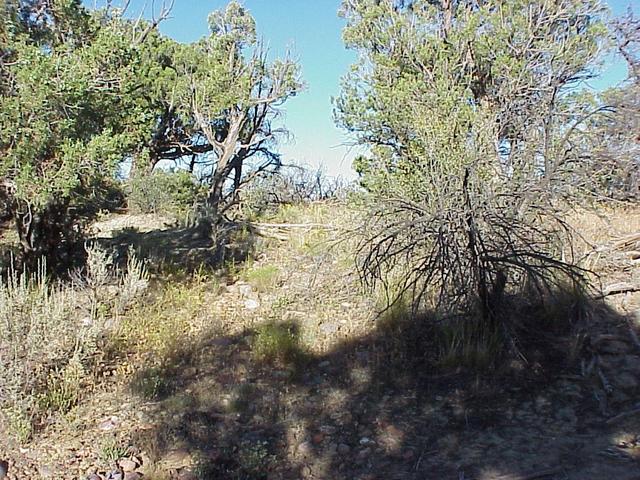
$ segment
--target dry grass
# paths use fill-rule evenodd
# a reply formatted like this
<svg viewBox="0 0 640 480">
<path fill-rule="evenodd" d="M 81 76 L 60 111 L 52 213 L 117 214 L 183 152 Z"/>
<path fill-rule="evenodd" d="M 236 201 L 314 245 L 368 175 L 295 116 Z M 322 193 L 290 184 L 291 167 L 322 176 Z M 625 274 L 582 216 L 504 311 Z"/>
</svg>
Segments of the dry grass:
<svg viewBox="0 0 640 480">
<path fill-rule="evenodd" d="M 89 381 L 92 358 L 98 350 L 101 339 L 117 322 L 124 309 L 139 296 L 146 286 L 146 270 L 131 254 L 128 264 L 128 271 L 124 273 L 110 270 L 109 255 L 97 248 L 90 248 L 88 268 L 86 274 L 77 274 L 74 284 L 54 283 L 46 276 L 44 265 L 34 274 L 12 270 L 0 285 L 0 363 L 4 368 L 0 381 L 0 403 L 4 419 L 20 441 L 25 442 L 31 437 L 35 423 L 50 413 L 66 413 L 77 404 Z"/>
</svg>

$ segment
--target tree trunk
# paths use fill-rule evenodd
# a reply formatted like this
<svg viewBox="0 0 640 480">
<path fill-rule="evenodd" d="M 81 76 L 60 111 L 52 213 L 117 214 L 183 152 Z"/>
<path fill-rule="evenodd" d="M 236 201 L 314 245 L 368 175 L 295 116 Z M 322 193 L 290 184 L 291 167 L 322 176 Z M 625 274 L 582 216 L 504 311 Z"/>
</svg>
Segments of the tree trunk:
<svg viewBox="0 0 640 480">
<path fill-rule="evenodd" d="M 70 267 L 75 243 L 79 236 L 79 229 L 74 227 L 74 223 L 68 211 L 68 206 L 66 202 L 50 204 L 37 210 L 34 206 L 22 206 L 13 209 L 13 216 L 21 247 L 22 257 L 22 263 L 29 269 L 35 268 L 40 261 L 45 261 L 50 271 L 62 272 Z"/>
</svg>

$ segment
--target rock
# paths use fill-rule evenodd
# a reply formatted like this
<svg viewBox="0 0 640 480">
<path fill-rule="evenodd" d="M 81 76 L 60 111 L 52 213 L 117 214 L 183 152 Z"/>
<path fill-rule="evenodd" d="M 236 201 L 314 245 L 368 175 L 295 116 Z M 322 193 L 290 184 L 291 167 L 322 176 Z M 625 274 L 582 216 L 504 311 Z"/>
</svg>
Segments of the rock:
<svg viewBox="0 0 640 480">
<path fill-rule="evenodd" d="M 92 473 L 86 477 L 86 480 L 104 480 L 104 478 L 96 473 Z"/>
<path fill-rule="evenodd" d="M 356 456 L 356 462 L 361 464 L 365 462 L 369 457 L 371 453 L 372 449 L 368 447 L 358 451 L 358 452 Z"/>
<path fill-rule="evenodd" d="M 245 284 L 243 284 L 238 286 L 238 292 L 244 297 L 248 297 L 252 295 L 253 291 L 253 289 L 251 285 Z"/>
<path fill-rule="evenodd" d="M 118 424 L 119 419 L 115 416 L 113 416 L 99 423 L 98 428 L 101 430 L 106 431 L 110 431 L 116 428 Z"/>
<path fill-rule="evenodd" d="M 375 441 L 367 437 L 362 437 L 359 442 L 362 445 L 371 445 L 376 443 Z"/>
<path fill-rule="evenodd" d="M 337 333 L 339 328 L 339 325 L 335 323 L 325 323 L 320 326 L 320 330 L 325 334 L 330 335 Z"/>
<path fill-rule="evenodd" d="M 8 461 L 0 460 L 0 480 L 2 480 L 6 478 L 8 473 L 9 467 Z"/>
<path fill-rule="evenodd" d="M 405 461 L 409 461 L 411 460 L 415 457 L 415 453 L 413 450 L 409 449 L 408 449 L 403 452 L 402 457 Z"/>
<path fill-rule="evenodd" d="M 119 466 L 121 467 L 124 472 L 131 472 L 135 471 L 138 467 L 138 464 L 134 461 L 130 459 L 121 459 L 119 462 Z"/>
<path fill-rule="evenodd" d="M 338 445 L 337 448 L 338 453 L 342 455 L 346 455 L 350 453 L 351 449 L 351 448 L 349 445 L 342 443 Z"/>
<path fill-rule="evenodd" d="M 43 465 L 39 467 L 38 468 L 38 472 L 40 476 L 44 479 L 52 478 L 53 476 L 53 472 L 52 468 L 48 465 Z"/>
<path fill-rule="evenodd" d="M 106 478 L 106 480 L 124 480 L 124 474 L 122 471 L 118 470 L 114 470 L 114 471 L 109 472 Z"/>
<path fill-rule="evenodd" d="M 190 466 L 192 462 L 192 458 L 190 452 L 185 449 L 175 449 L 167 453 L 161 461 L 170 469 L 177 469 Z"/>
<path fill-rule="evenodd" d="M 200 480 L 201 477 L 200 477 L 193 472 L 192 471 L 183 469 L 178 473 L 177 480 Z"/>
<path fill-rule="evenodd" d="M 328 425 L 324 425 L 319 428 L 320 432 L 324 433 L 326 435 L 331 435 L 335 434 L 337 430 L 336 427 L 335 427 Z"/>
<path fill-rule="evenodd" d="M 140 480 L 143 478 L 142 474 L 141 474 L 137 472 L 126 472 L 124 475 L 124 479 L 122 480 Z"/>
<path fill-rule="evenodd" d="M 321 432 L 313 435 L 312 440 L 313 443 L 317 445 L 323 442 L 325 435 Z"/>
<path fill-rule="evenodd" d="M 249 299 L 245 300 L 244 305 L 245 309 L 250 310 L 255 310 L 259 308 L 260 304 L 257 300 L 253 299 Z"/>
<path fill-rule="evenodd" d="M 332 364 L 328 361 L 322 361 L 324 362 L 320 362 L 318 366 L 323 369 L 328 367 Z"/>
<path fill-rule="evenodd" d="M 298 445 L 297 449 L 297 453 L 302 456 L 306 457 L 310 456 L 313 452 L 313 447 L 311 443 L 312 442 L 306 441 Z"/>
</svg>

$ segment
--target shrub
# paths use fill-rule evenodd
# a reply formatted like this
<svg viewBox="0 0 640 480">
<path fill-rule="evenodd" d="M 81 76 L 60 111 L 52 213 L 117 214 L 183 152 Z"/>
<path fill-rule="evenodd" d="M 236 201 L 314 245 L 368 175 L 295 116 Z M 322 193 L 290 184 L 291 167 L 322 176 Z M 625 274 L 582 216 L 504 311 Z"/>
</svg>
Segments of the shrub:
<svg viewBox="0 0 640 480">
<path fill-rule="evenodd" d="M 299 166 L 284 167 L 276 174 L 260 178 L 247 187 L 243 192 L 243 208 L 250 214 L 260 215 L 266 212 L 273 213 L 280 205 L 294 205 L 333 199 L 339 199 L 344 200 L 352 189 L 351 185 L 341 177 L 330 177 L 321 168 L 314 170 Z"/>
<path fill-rule="evenodd" d="M 145 213 L 179 215 L 184 215 L 193 209 L 198 200 L 202 197 L 204 190 L 202 186 L 198 184 L 194 176 L 186 171 L 164 171 L 160 170 L 148 175 L 133 176 L 128 182 L 126 190 L 128 206 L 130 210 L 136 213 Z"/>
<path fill-rule="evenodd" d="M 100 340 L 118 316 L 117 308 L 123 308 L 123 300 L 118 299 L 118 293 L 132 302 L 135 297 L 130 288 L 134 284 L 138 295 L 146 282 L 146 270 L 132 257 L 129 261 L 130 270 L 124 273 L 114 271 L 106 275 L 107 266 L 96 266 L 97 258 L 106 263 L 108 256 L 102 251 L 95 247 L 87 249 L 92 262 L 84 275 L 77 274 L 74 284 L 53 283 L 46 275 L 44 264 L 33 274 L 11 270 L 0 286 L 0 363 L 4 368 L 0 381 L 0 409 L 17 438 L 24 442 L 31 436 L 33 421 L 49 413 L 64 413 L 74 407 L 81 395 L 83 382 L 89 379 L 91 358 L 98 349 Z"/>
</svg>

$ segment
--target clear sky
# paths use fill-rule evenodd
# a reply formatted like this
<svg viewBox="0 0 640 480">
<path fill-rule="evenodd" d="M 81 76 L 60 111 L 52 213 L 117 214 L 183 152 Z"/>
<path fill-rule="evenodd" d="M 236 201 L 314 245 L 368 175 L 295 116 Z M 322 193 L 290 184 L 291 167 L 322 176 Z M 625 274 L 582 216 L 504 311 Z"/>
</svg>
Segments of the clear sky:
<svg viewBox="0 0 640 480">
<path fill-rule="evenodd" d="M 331 97 L 338 95 L 340 79 L 355 59 L 355 53 L 345 50 L 341 40 L 342 20 L 336 16 L 341 0 L 242 0 L 243 5 L 248 8 L 256 20 L 259 35 L 267 41 L 275 55 L 282 54 L 289 48 L 301 62 L 303 75 L 307 88 L 305 92 L 287 102 L 285 110 L 285 122 L 295 139 L 281 147 L 285 162 L 316 166 L 322 165 L 328 174 L 352 177 L 351 162 L 356 152 L 345 145 L 349 139 L 333 124 Z M 207 34 L 207 18 L 209 13 L 226 5 L 226 0 L 175 0 L 171 18 L 161 24 L 161 31 L 181 42 L 191 42 Z M 599 80 L 592 82 L 593 88 L 603 88 L 621 81 L 626 76 L 626 69 L 621 61 L 612 59 Z M 624 13 L 631 5 L 636 13 L 640 13 L 640 0 L 607 0 L 615 15 Z M 139 11 L 146 5 L 148 14 L 153 0 L 131 0 L 130 10 Z M 94 0 L 85 0 L 85 4 L 92 5 Z M 120 0 L 113 0 L 113 5 L 118 6 Z M 156 7 L 162 0 L 155 0 Z"/>
</svg>

